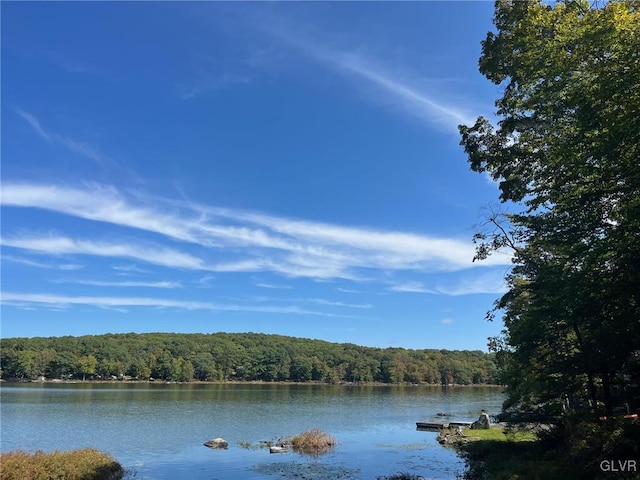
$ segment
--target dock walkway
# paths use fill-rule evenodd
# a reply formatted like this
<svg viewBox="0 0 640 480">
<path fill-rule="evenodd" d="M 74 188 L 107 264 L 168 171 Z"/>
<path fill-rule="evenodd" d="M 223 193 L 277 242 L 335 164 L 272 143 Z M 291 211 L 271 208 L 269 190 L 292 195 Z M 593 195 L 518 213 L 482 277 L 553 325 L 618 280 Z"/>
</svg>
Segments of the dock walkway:
<svg viewBox="0 0 640 480">
<path fill-rule="evenodd" d="M 448 428 L 453 427 L 470 427 L 473 422 L 465 421 L 451 421 L 447 422 L 433 421 L 428 422 L 416 422 L 417 430 L 439 430 Z"/>
</svg>

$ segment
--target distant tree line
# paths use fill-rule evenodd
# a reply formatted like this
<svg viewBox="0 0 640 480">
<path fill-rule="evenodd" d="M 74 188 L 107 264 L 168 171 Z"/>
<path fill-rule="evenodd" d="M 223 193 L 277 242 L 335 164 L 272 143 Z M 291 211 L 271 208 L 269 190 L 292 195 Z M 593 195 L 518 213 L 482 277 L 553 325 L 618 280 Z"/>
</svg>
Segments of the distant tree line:
<svg viewBox="0 0 640 480">
<path fill-rule="evenodd" d="M 336 383 L 345 382 L 414 383 L 423 384 L 489 384 L 497 382 L 497 367 L 493 355 L 481 351 L 413 350 L 398 348 L 377 348 L 274 335 L 247 333 L 184 334 L 166 333 L 134 334 L 130 333 L 75 337 L 25 338 L 8 338 L 0 340 L 0 366 L 3 378 L 28 380 L 44 377 L 50 379 L 70 378 L 77 379 L 125 379 L 176 381 L 279 381 Z"/>
</svg>

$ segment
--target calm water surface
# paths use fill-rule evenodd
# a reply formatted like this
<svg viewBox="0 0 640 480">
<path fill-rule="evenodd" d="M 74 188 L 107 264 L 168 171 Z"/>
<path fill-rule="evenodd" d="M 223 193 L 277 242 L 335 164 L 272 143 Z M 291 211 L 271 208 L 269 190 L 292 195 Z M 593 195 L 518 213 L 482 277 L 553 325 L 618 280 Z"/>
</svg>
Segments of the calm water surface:
<svg viewBox="0 0 640 480">
<path fill-rule="evenodd" d="M 438 445 L 432 432 L 416 431 L 414 422 L 437 419 L 436 412 L 445 412 L 460 420 L 475 420 L 482 408 L 497 414 L 503 399 L 502 389 L 493 387 L 354 386 L 235 384 L 209 385 L 115 384 L 5 384 L 0 388 L 1 450 L 64 450 L 91 447 L 111 453 L 126 467 L 134 471 L 136 480 L 184 479 L 230 480 L 290 478 L 323 479 L 370 479 L 403 471 L 429 478 L 452 479 L 465 466 L 453 452 Z M 243 448 L 239 442 L 258 442 L 292 435 L 316 427 L 330 433 L 339 442 L 332 452 L 315 459 L 293 453 L 269 455 L 268 450 Z M 211 450 L 202 445 L 206 440 L 221 436 L 230 442 L 228 450 Z"/>
</svg>

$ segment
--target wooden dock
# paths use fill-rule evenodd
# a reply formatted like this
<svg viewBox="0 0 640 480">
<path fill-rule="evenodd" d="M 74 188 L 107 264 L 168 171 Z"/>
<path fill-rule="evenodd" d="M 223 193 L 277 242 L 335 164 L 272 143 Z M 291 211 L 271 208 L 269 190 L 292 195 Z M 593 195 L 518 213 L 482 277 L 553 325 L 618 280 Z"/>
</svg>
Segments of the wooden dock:
<svg viewBox="0 0 640 480">
<path fill-rule="evenodd" d="M 445 422 L 433 421 L 428 422 L 416 422 L 416 426 L 418 430 L 431 430 L 431 431 L 444 429 L 452 427 L 470 427 L 473 422 L 463 421 L 453 421 Z"/>
</svg>

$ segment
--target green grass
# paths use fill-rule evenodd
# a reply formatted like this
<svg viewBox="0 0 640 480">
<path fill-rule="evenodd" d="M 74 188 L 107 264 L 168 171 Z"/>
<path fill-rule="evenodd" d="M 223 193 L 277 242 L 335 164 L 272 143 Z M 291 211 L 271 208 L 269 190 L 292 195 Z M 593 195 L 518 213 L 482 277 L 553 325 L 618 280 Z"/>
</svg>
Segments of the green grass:
<svg viewBox="0 0 640 480">
<path fill-rule="evenodd" d="M 93 449 L 86 449 L 64 452 L 57 451 L 49 453 L 38 451 L 34 453 L 29 453 L 22 451 L 16 451 L 0 454 L 0 480 L 48 480 L 52 479 L 71 480 L 121 480 L 125 473 L 121 465 L 111 456 Z"/>
<path fill-rule="evenodd" d="M 468 436 L 469 441 L 456 446 L 466 460 L 468 470 L 459 477 L 465 480 L 577 480 L 583 478 L 567 465 L 561 452 L 539 438 L 535 432 L 525 430 L 494 428 L 486 430 L 480 429 L 476 430 L 466 429 L 463 433 Z"/>
<path fill-rule="evenodd" d="M 493 428 L 487 429 L 473 429 L 467 428 L 463 430 L 463 434 L 468 436 L 471 439 L 476 439 L 488 441 L 505 442 L 513 442 L 517 443 L 522 442 L 534 442 L 538 440 L 537 434 L 531 431 L 499 428 Z"/>
<path fill-rule="evenodd" d="M 615 473 L 602 471 L 599 464 L 604 460 L 631 460 L 640 458 L 640 423 L 620 422 L 591 422 L 581 421 L 567 422 L 552 429 L 543 429 L 538 432 L 513 428 L 492 428 L 488 430 L 465 430 L 461 441 L 457 439 L 452 444 L 462 455 L 467 465 L 467 470 L 457 477 L 462 480 L 606 480 L 613 478 L 622 478 L 640 480 L 640 472 Z"/>
</svg>

